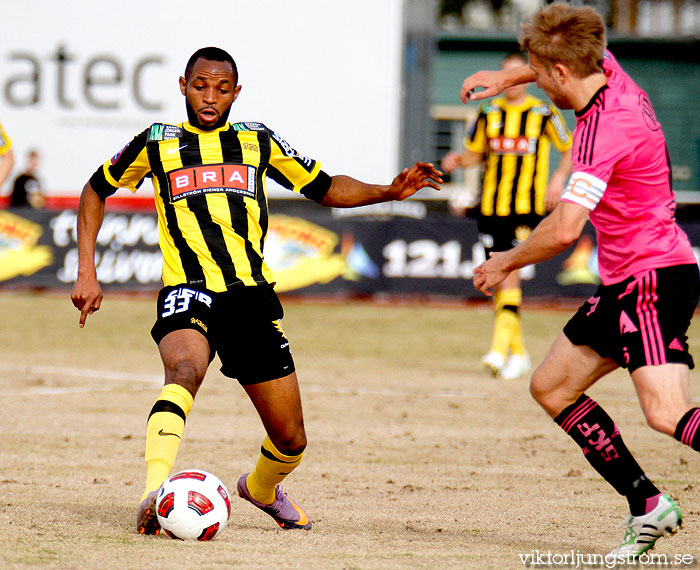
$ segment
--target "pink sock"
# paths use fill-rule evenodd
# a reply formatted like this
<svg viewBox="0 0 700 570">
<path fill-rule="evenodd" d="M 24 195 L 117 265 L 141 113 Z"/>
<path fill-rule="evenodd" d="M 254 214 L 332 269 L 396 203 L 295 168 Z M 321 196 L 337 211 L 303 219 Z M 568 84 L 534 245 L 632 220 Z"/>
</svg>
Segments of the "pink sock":
<svg viewBox="0 0 700 570">
<path fill-rule="evenodd" d="M 659 501 L 662 496 L 662 494 L 660 493 L 652 497 L 646 499 L 645 514 L 647 514 L 657 507 Z"/>
</svg>

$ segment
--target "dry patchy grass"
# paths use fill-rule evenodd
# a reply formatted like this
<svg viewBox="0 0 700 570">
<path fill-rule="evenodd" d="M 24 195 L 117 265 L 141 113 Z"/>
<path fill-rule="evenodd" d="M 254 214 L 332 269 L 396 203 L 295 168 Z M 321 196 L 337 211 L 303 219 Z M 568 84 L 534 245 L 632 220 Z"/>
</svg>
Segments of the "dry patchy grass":
<svg viewBox="0 0 700 570">
<path fill-rule="evenodd" d="M 0 557 L 2 568 L 140 568 L 144 567 L 338 569 L 461 568 L 522 568 L 519 554 L 533 551 L 604 553 L 619 541 L 625 504 L 586 463 L 578 449 L 530 399 L 525 379 L 507 383 L 491 379 L 479 371 L 479 358 L 489 342 L 492 315 L 486 307 L 338 303 L 322 304 L 286 300 L 285 329 L 291 341 L 301 383 L 309 445 L 304 463 L 285 483 L 285 489 L 307 509 L 315 523 L 312 532 L 285 532 L 252 506 L 235 498 L 231 522 L 221 537 L 210 543 L 187 543 L 138 535 L 134 529 L 135 505 L 142 491 L 144 422 L 161 383 L 160 361 L 149 334 L 154 312 L 154 298 L 109 296 L 83 331 L 67 296 L 4 293 L 0 293 L 1 336 L 0 391 L 4 402 L 0 423 L 0 525 L 4 539 Z M 620 371 L 603 380 L 591 392 L 617 421 L 630 448 L 654 480 L 679 501 L 685 516 L 685 529 L 672 539 L 660 542 L 654 553 L 699 555 L 700 489 L 698 454 L 646 427 L 629 379 Z M 175 468 L 199 467 L 216 473 L 232 490 L 239 474 L 253 467 L 264 432 L 242 389 L 212 366 L 195 404 Z M 570 313 L 541 310 L 524 312 L 525 334 L 534 361 L 541 359 Z M 700 336 L 694 328 L 690 337 L 697 356 Z M 697 375 L 694 371 L 691 393 L 698 402 Z"/>
</svg>

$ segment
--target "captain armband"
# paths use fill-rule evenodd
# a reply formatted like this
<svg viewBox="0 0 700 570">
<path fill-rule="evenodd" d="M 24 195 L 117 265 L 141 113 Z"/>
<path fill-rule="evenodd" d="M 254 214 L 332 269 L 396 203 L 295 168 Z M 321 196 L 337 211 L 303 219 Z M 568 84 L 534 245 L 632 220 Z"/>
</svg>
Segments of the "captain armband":
<svg viewBox="0 0 700 570">
<path fill-rule="evenodd" d="M 607 187 L 606 183 L 591 174 L 580 172 L 573 172 L 570 177 L 566 188 L 561 197 L 561 199 L 579 204 L 590 210 L 594 209 L 602 198 Z"/>
</svg>

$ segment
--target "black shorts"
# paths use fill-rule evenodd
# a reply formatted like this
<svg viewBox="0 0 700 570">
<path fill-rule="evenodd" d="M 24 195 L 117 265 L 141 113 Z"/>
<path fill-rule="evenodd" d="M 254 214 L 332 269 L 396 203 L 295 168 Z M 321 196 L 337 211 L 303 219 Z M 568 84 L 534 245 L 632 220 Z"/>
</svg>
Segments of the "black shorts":
<svg viewBox="0 0 700 570">
<path fill-rule="evenodd" d="M 228 377 L 235 378 L 243 385 L 249 385 L 284 377 L 296 371 L 288 341 L 281 328 L 283 308 L 273 288 L 265 285 L 255 286 L 242 286 L 233 290 L 217 293 L 204 288 L 184 284 L 162 288 L 159 294 L 157 304 L 157 319 L 150 333 L 157 344 L 170 332 L 185 329 L 195 329 L 207 338 L 210 348 L 210 363 L 218 352 L 222 373 Z"/>
<path fill-rule="evenodd" d="M 620 367 L 627 368 L 630 373 L 640 367 L 674 363 L 685 363 L 692 369 L 694 365 L 692 357 L 689 353 L 686 334 L 700 294 L 700 282 L 697 265 L 691 264 L 657 269 L 635 276 L 617 284 L 606 286 L 600 285 L 594 294 L 577 312 L 566 325 L 563 332 L 573 344 L 589 346 L 602 357 L 614 360 Z"/>
<path fill-rule="evenodd" d="M 490 253 L 495 252 L 506 251 L 524 241 L 544 217 L 536 214 L 501 216 L 484 216 L 480 214 L 477 220 L 477 226 L 479 233 L 479 239 L 485 250 L 487 260 Z"/>
</svg>

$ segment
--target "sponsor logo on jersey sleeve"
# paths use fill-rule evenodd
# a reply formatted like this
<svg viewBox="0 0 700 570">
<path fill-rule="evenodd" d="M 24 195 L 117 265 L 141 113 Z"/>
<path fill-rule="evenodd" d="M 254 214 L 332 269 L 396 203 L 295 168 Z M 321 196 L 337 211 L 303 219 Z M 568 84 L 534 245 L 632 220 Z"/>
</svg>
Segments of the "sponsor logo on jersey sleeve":
<svg viewBox="0 0 700 570">
<path fill-rule="evenodd" d="M 148 141 L 157 141 L 168 140 L 178 138 L 182 135 L 183 129 L 175 125 L 157 123 L 150 126 Z"/>
<path fill-rule="evenodd" d="M 640 93 L 638 97 L 638 102 L 645 124 L 650 131 L 657 131 L 662 128 L 657 119 L 650 101 L 644 93 Z"/>
<path fill-rule="evenodd" d="M 278 143 L 283 150 L 287 156 L 292 157 L 298 156 L 297 151 L 293 149 L 289 143 L 283 138 L 276 133 L 273 132 L 272 135 L 273 139 Z"/>
<path fill-rule="evenodd" d="M 476 131 L 478 120 L 473 122 L 469 125 L 466 135 L 466 139 L 468 140 L 472 140 Z"/>
<path fill-rule="evenodd" d="M 570 139 L 567 129 L 561 117 L 556 113 L 552 113 L 551 121 L 560 140 L 564 143 L 568 143 Z"/>
<path fill-rule="evenodd" d="M 314 161 L 306 156 L 301 155 L 284 139 L 276 133 L 272 131 L 272 137 L 280 146 L 286 155 L 287 156 L 293 158 L 297 158 L 304 164 L 308 167 L 312 165 Z"/>
<path fill-rule="evenodd" d="M 256 131 L 265 131 L 266 129 L 265 125 L 261 123 L 257 122 L 245 122 L 241 124 L 247 129 L 245 130 Z"/>
<path fill-rule="evenodd" d="M 131 143 L 128 143 L 123 147 L 112 157 L 110 162 L 111 164 L 112 165 L 116 164 L 120 157 L 129 145 Z"/>
</svg>

